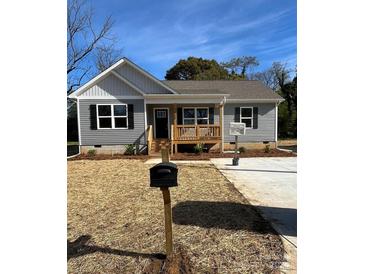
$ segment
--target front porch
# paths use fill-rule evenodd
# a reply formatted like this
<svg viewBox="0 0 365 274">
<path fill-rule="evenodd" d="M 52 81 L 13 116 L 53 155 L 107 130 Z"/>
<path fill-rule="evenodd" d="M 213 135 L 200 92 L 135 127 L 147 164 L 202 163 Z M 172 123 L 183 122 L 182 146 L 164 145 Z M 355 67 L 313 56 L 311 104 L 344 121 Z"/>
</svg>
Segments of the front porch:
<svg viewBox="0 0 365 274">
<path fill-rule="evenodd" d="M 216 145 L 221 152 L 223 149 L 222 139 L 223 133 L 223 105 L 219 104 L 161 104 L 157 105 L 153 104 L 146 105 L 147 113 L 147 142 L 149 154 L 159 152 L 162 147 L 166 147 L 170 149 L 171 154 L 178 152 L 178 145 L 192 145 L 201 143 L 205 144 Z"/>
</svg>

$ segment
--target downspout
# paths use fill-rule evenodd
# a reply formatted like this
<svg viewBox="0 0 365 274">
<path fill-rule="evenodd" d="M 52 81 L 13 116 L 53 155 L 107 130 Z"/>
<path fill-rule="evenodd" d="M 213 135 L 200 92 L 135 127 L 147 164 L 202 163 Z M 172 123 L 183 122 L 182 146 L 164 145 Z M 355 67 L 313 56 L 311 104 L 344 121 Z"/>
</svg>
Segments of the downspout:
<svg viewBox="0 0 365 274">
<path fill-rule="evenodd" d="M 223 108 L 222 119 L 222 124 L 221 122 L 222 126 L 221 130 L 222 134 L 221 133 L 222 142 L 221 140 L 222 151 L 224 154 L 224 105 L 225 105 L 227 100 L 226 97 L 227 96 L 224 96 L 222 102 L 221 100 L 220 104 Z"/>
<path fill-rule="evenodd" d="M 275 127 L 275 148 L 278 148 L 278 107 L 282 101 L 278 101 L 276 102 L 275 113 L 276 122 Z"/>
</svg>

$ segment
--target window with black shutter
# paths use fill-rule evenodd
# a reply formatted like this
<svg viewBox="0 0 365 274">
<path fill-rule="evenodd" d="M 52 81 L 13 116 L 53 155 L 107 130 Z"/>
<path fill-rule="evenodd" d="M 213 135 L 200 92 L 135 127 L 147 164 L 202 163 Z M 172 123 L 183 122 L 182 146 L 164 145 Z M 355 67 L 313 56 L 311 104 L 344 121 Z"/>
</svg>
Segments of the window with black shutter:
<svg viewBox="0 0 365 274">
<path fill-rule="evenodd" d="M 240 110 L 240 122 L 246 124 L 246 128 L 250 128 L 249 129 L 253 128 L 253 107 L 241 107 Z"/>
<path fill-rule="evenodd" d="M 99 129 L 124 129 L 128 128 L 128 106 L 125 104 L 100 104 L 96 105 L 97 127 Z"/>
<path fill-rule="evenodd" d="M 186 107 L 182 109 L 182 119 L 183 125 L 194 125 L 209 124 L 210 117 L 210 112 L 208 107 Z"/>
</svg>

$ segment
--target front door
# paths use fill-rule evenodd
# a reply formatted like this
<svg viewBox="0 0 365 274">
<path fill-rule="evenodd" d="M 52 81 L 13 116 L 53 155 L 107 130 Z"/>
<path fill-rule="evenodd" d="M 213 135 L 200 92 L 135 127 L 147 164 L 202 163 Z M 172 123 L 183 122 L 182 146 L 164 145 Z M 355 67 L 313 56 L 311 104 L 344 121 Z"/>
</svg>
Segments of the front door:
<svg viewBox="0 0 365 274">
<path fill-rule="evenodd" d="M 168 109 L 164 108 L 165 109 L 159 109 L 161 108 L 157 109 L 154 109 L 155 125 L 155 138 L 168 138 Z"/>
</svg>

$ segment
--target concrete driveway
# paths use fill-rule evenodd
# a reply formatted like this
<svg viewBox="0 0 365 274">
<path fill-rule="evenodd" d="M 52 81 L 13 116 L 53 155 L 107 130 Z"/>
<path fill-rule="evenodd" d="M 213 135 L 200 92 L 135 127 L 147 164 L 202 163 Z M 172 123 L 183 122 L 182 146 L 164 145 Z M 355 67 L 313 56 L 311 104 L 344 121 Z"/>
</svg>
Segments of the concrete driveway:
<svg viewBox="0 0 365 274">
<path fill-rule="evenodd" d="M 297 237 L 297 187 L 296 178 L 297 172 L 296 157 L 268 157 L 264 158 L 241 158 L 238 166 L 232 166 L 232 159 L 228 158 L 221 158 L 211 159 L 211 161 L 229 181 L 231 181 L 234 185 L 262 214 L 264 218 L 271 222 L 275 230 L 280 234 L 286 243 L 283 244 L 287 246 L 287 252 L 293 254 L 288 254 L 290 262 L 288 267 L 292 270 L 296 267 L 295 259 L 296 255 Z"/>
</svg>

